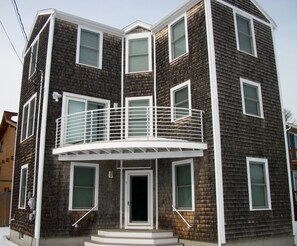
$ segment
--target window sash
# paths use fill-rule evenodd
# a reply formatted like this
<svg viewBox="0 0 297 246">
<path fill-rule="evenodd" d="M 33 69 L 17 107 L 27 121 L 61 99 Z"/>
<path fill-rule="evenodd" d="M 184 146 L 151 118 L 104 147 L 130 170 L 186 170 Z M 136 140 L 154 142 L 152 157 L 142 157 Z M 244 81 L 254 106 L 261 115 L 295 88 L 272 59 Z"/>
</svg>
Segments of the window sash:
<svg viewBox="0 0 297 246">
<path fill-rule="evenodd" d="M 176 120 L 183 118 L 190 115 L 190 112 L 189 91 L 188 83 L 187 85 L 181 88 L 173 90 L 173 102 L 174 112 L 173 119 Z"/>
</svg>

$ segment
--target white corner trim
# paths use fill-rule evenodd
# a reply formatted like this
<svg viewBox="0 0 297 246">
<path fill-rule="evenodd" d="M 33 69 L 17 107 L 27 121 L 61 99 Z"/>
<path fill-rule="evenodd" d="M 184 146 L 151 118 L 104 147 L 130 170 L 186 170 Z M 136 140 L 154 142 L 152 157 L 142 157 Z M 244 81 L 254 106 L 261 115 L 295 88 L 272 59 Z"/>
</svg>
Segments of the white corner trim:
<svg viewBox="0 0 297 246">
<path fill-rule="evenodd" d="M 215 171 L 216 191 L 217 219 L 218 245 L 220 246 L 226 242 L 225 235 L 225 226 L 224 205 L 223 188 L 222 165 L 221 140 L 220 125 L 219 111 L 218 92 L 217 84 L 216 65 L 213 26 L 212 19 L 211 0 L 205 0 L 205 12 L 206 22 L 207 42 L 208 49 L 209 69 L 210 82 L 211 96 L 212 114 L 213 130 L 214 152 Z"/>
<path fill-rule="evenodd" d="M 48 107 L 49 91 L 50 78 L 51 66 L 52 55 L 53 41 L 54 34 L 55 18 L 55 14 L 52 14 L 50 21 L 50 25 L 48 37 L 48 41 L 46 61 L 45 76 L 43 86 L 44 84 L 44 91 L 42 107 L 41 129 L 40 136 L 39 157 L 38 164 L 39 162 L 38 175 L 37 187 L 36 210 L 36 217 L 35 222 L 34 237 L 36 240 L 36 246 L 39 246 L 41 223 L 42 200 L 43 184 L 44 161 L 45 159 L 44 155 L 45 153 L 45 140 L 46 136 L 47 118 Z"/>
<path fill-rule="evenodd" d="M 291 195 L 291 191 L 293 190 L 292 186 L 291 177 L 291 171 L 289 153 L 288 143 L 286 127 L 286 123 L 284 113 L 283 98 L 281 85 L 280 80 L 280 76 L 278 59 L 275 42 L 274 30 L 275 29 L 271 28 L 272 36 L 274 51 L 275 59 L 276 63 L 276 67 L 278 83 L 279 92 L 281 108 L 283 125 L 283 129 L 285 142 L 286 155 L 287 161 L 288 184 L 289 188 L 291 208 L 291 215 L 292 221 L 293 235 L 296 236 L 294 233 L 296 232 L 296 225 L 294 217 L 294 215 L 295 217 L 293 196 Z"/>
</svg>

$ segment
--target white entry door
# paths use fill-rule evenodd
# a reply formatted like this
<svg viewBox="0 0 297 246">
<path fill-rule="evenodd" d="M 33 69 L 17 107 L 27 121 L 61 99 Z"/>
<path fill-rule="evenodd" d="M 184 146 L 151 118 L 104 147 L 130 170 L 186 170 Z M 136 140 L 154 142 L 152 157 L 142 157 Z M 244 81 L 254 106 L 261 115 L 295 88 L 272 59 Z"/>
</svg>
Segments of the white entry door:
<svg viewBox="0 0 297 246">
<path fill-rule="evenodd" d="M 130 229 L 153 229 L 153 199 L 152 170 L 135 170 L 133 171 L 127 171 L 125 177 L 126 188 L 125 189 L 125 228 Z"/>
</svg>

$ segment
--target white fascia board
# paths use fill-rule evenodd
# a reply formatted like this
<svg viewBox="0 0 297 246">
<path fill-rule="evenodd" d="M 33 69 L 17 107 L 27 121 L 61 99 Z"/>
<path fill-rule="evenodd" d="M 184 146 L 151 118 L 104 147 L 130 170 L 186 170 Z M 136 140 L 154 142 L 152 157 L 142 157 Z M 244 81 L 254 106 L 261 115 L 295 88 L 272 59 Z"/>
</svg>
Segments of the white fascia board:
<svg viewBox="0 0 297 246">
<path fill-rule="evenodd" d="M 138 153 L 129 153 L 107 154 L 96 154 L 86 155 L 88 154 L 82 155 L 59 155 L 58 159 L 60 160 L 58 161 L 88 161 L 109 160 L 145 160 L 158 159 L 179 158 L 188 158 L 203 157 L 203 150 L 198 150 L 194 151 L 182 151 L 160 152 Z"/>
<path fill-rule="evenodd" d="M 149 31 L 151 31 L 152 25 L 141 21 L 139 20 L 136 21 L 124 28 L 123 27 L 123 31 L 125 34 L 128 33 L 134 29 L 138 27 L 141 27 L 148 30 Z"/>
<path fill-rule="evenodd" d="M 80 17 L 66 13 L 61 11 L 55 10 L 56 16 L 56 18 L 66 21 L 82 26 L 90 28 L 96 30 L 111 34 L 120 37 L 122 37 L 124 33 L 123 32 L 122 30 L 103 24 L 93 21 Z"/>
<path fill-rule="evenodd" d="M 170 13 L 158 22 L 152 26 L 151 30 L 155 33 L 159 31 L 163 28 L 167 26 L 175 20 L 181 16 L 187 11 L 195 5 L 201 1 L 202 0 L 188 0 L 176 9 Z"/>
<path fill-rule="evenodd" d="M 251 0 L 251 1 L 260 11 L 269 21 L 272 24 L 273 28 L 273 29 L 277 29 L 277 27 L 278 27 L 276 23 L 273 19 L 262 7 L 256 0 Z"/>
<path fill-rule="evenodd" d="M 207 150 L 207 143 L 197 143 L 178 141 L 173 141 L 151 140 L 134 140 L 136 141 L 130 140 L 120 141 L 101 142 L 85 144 L 79 144 L 62 147 L 53 149 L 53 155 L 65 154 L 74 152 L 98 150 L 103 150 L 123 149 L 121 150 L 128 149 L 149 149 L 154 148 L 158 149 L 158 148 L 162 149 L 166 148 L 179 149 L 190 149 Z"/>
</svg>

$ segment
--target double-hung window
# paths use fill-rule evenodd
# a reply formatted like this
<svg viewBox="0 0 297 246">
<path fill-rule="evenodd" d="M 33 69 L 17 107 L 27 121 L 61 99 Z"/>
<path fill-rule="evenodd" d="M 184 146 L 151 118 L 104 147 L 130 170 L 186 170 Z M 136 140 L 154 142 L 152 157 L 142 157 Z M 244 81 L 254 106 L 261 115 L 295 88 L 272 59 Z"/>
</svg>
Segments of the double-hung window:
<svg viewBox="0 0 297 246">
<path fill-rule="evenodd" d="M 29 75 L 29 79 L 36 71 L 37 63 L 38 47 L 38 38 L 32 45 L 29 52 L 30 52 L 30 60 Z"/>
<path fill-rule="evenodd" d="M 187 23 L 187 19 L 185 14 L 184 16 L 183 16 L 173 23 L 169 25 L 168 30 L 169 28 L 169 56 L 170 62 L 186 53 L 188 53 L 188 44 Z"/>
<path fill-rule="evenodd" d="M 181 210 L 190 211 L 194 211 L 194 182 L 193 163 L 193 159 L 188 159 L 190 160 L 185 160 L 173 162 L 172 165 L 172 184 L 173 204 L 177 210 Z"/>
<path fill-rule="evenodd" d="M 99 164 L 75 163 L 71 163 L 70 176 L 70 185 L 69 206 L 69 210 L 88 210 L 92 208 L 96 205 L 98 205 L 98 196 L 99 174 Z"/>
<path fill-rule="evenodd" d="M 103 34 L 100 32 L 87 29 L 79 28 L 78 31 L 78 37 L 76 62 L 80 64 L 81 64 L 101 69 L 102 65 L 102 46 Z"/>
<path fill-rule="evenodd" d="M 26 205 L 26 201 L 27 187 L 28 169 L 28 164 L 21 166 L 20 184 L 19 189 L 19 202 L 18 207 L 21 209 L 25 209 Z"/>
<path fill-rule="evenodd" d="M 271 209 L 270 186 L 269 179 L 268 164 L 268 160 L 266 159 L 255 158 L 247 157 L 247 166 L 248 180 L 249 196 L 250 206 L 250 210 L 267 210 Z"/>
<path fill-rule="evenodd" d="M 253 23 L 253 19 L 249 17 L 235 12 L 234 14 L 236 30 L 237 48 L 239 50 L 254 56 L 257 56 L 255 38 Z"/>
<path fill-rule="evenodd" d="M 147 72 L 152 70 L 151 59 L 151 34 L 149 33 L 142 33 L 138 34 L 132 34 L 127 36 L 126 39 L 126 73 Z"/>
<path fill-rule="evenodd" d="M 264 118 L 262 99 L 261 87 L 259 83 L 254 82 L 243 79 L 240 80 L 241 84 L 241 90 L 242 98 L 243 112 L 244 114 L 253 116 L 261 118 Z"/>
<path fill-rule="evenodd" d="M 26 103 L 23 107 L 22 123 L 22 127 L 21 140 L 22 141 L 28 138 L 33 135 L 34 131 L 35 112 L 36 104 L 36 94 L 32 96 L 30 100 L 26 102 Z"/>
<path fill-rule="evenodd" d="M 190 81 L 187 81 L 172 88 L 171 89 L 171 120 L 172 122 L 183 118 L 189 116 L 191 116 L 191 96 Z"/>
</svg>

